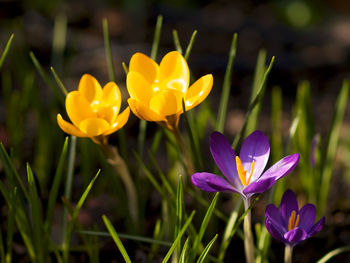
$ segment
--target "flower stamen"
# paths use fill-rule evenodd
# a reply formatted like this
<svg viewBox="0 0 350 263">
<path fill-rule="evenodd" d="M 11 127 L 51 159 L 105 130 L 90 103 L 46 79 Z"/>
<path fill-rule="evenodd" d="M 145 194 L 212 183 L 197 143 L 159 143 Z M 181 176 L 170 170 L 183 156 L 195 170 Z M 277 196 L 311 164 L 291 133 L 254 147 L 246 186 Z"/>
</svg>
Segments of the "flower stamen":
<svg viewBox="0 0 350 263">
<path fill-rule="evenodd" d="M 255 164 L 255 163 L 254 159 L 251 166 L 251 168 L 250 174 L 248 179 L 247 181 L 247 175 L 246 177 L 247 170 L 244 170 L 243 167 L 242 163 L 239 157 L 237 155 L 236 157 L 236 164 L 239 177 L 243 185 L 246 186 L 249 184 L 252 176 Z"/>
<path fill-rule="evenodd" d="M 293 210 L 289 219 L 288 226 L 288 231 L 289 231 L 297 227 L 299 222 L 299 215 L 296 215 L 296 211 Z"/>
</svg>

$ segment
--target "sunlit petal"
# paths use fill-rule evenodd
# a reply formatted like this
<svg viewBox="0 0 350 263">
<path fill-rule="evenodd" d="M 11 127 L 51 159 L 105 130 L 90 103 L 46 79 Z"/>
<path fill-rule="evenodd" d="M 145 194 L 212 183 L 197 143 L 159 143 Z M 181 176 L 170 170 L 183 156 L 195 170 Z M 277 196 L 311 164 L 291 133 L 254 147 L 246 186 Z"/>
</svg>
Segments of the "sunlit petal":
<svg viewBox="0 0 350 263">
<path fill-rule="evenodd" d="M 213 85 L 213 76 L 210 74 L 204 76 L 199 79 L 193 84 L 191 86 L 188 90 L 186 96 L 185 102 L 186 106 L 186 110 L 189 110 L 193 108 L 199 104 L 207 97 L 211 90 Z"/>
<path fill-rule="evenodd" d="M 128 107 L 120 114 L 119 114 L 115 121 L 108 131 L 107 131 L 102 135 L 109 135 L 120 129 L 127 123 L 129 116 L 130 112 L 130 108 Z"/>
<path fill-rule="evenodd" d="M 80 131 L 79 129 L 68 122 L 64 120 L 60 114 L 58 114 L 57 117 L 57 122 L 59 126 L 62 130 L 68 134 L 79 137 L 89 137 L 88 135 Z"/>
<path fill-rule="evenodd" d="M 156 62 L 155 63 L 152 59 L 145 55 L 141 53 L 137 53 L 132 56 L 132 57 L 130 61 L 129 68 L 129 72 L 136 72 L 143 76 L 147 82 L 152 83 L 156 80 L 158 75 L 159 67 Z"/>
<path fill-rule="evenodd" d="M 164 115 L 166 116 L 175 114 L 181 110 L 182 108 L 182 92 L 177 91 L 161 90 L 153 95 L 149 103 L 150 109 L 160 115 Z"/>
<path fill-rule="evenodd" d="M 102 94 L 102 89 L 98 81 L 92 76 L 88 74 L 84 74 L 80 80 L 78 88 L 78 90 L 85 98 L 89 103 L 91 103 L 99 100 Z"/>
<path fill-rule="evenodd" d="M 139 118 L 143 120 L 150 121 L 160 122 L 161 121 L 166 121 L 165 115 L 161 115 L 151 110 L 149 107 L 142 104 L 135 100 L 136 99 L 129 98 L 128 101 L 128 103 L 132 112 Z"/>
<path fill-rule="evenodd" d="M 154 91 L 151 84 L 146 81 L 145 77 L 137 72 L 129 72 L 127 76 L 127 89 L 129 94 L 131 98 L 141 102 L 146 105 L 148 104 L 150 99 L 152 96 Z"/>
<path fill-rule="evenodd" d="M 90 137 L 92 137 L 100 135 L 105 132 L 110 128 L 110 126 L 106 120 L 99 118 L 87 118 L 80 123 L 79 128 L 82 132 L 86 133 Z"/>
<path fill-rule="evenodd" d="M 80 92 L 76 91 L 71 91 L 66 97 L 66 101 L 65 103 L 68 116 L 75 126 L 79 127 L 80 122 L 87 118 L 91 118 L 96 116 L 94 112 L 92 110 L 90 105 L 83 95 Z"/>
<path fill-rule="evenodd" d="M 181 88 L 181 91 L 186 94 L 189 82 L 189 71 L 187 63 L 183 56 L 178 52 L 176 51 L 172 51 L 174 52 L 170 52 L 164 56 L 160 64 L 159 80 L 181 79 L 184 80 L 185 85 L 176 86 L 178 87 L 176 88 Z"/>
<path fill-rule="evenodd" d="M 115 113 L 118 114 L 121 106 L 121 95 L 120 90 L 116 83 L 114 82 L 108 82 L 104 87 L 102 91 L 101 103 L 103 107 L 109 106 L 114 108 L 115 107 L 117 109 L 114 109 Z"/>
</svg>

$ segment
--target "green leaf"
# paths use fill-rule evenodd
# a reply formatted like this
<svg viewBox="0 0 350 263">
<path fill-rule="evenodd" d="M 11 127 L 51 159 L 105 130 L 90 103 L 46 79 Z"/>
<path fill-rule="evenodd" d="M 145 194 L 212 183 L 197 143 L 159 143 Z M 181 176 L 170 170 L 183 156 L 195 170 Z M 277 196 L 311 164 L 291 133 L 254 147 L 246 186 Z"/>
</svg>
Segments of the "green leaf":
<svg viewBox="0 0 350 263">
<path fill-rule="evenodd" d="M 100 171 L 98 171 L 85 190 L 79 200 L 74 210 L 73 211 L 71 220 L 68 225 L 66 234 L 63 245 L 62 244 L 63 250 L 63 257 L 65 262 L 68 262 L 68 256 L 70 244 L 70 242 L 79 212 L 86 199 L 96 180 L 100 173 Z"/>
<path fill-rule="evenodd" d="M 226 120 L 227 108 L 231 87 L 231 79 L 233 68 L 233 66 L 236 54 L 237 46 L 237 34 L 236 32 L 233 36 L 230 49 L 228 61 L 224 78 L 223 86 L 220 100 L 216 126 L 216 130 L 222 133 L 223 133 L 224 129 L 224 125 Z"/>
<path fill-rule="evenodd" d="M 163 263 L 167 263 L 170 258 L 170 257 L 175 249 L 179 243 L 188 226 L 189 226 L 192 220 L 195 213 L 195 211 L 193 211 L 190 216 L 186 221 L 179 233 L 171 247 L 162 262 Z"/>
<path fill-rule="evenodd" d="M 342 124 L 343 118 L 345 112 L 348 99 L 349 89 L 349 82 L 345 80 L 343 83 L 340 93 L 339 93 L 335 107 L 331 129 L 328 135 L 327 148 L 325 157 L 321 184 L 320 189 L 321 189 L 319 201 L 320 213 L 323 214 L 327 205 L 328 196 L 330 187 L 333 169 L 339 138 L 340 130 Z"/>
<path fill-rule="evenodd" d="M 190 54 L 192 50 L 193 45 L 197 34 L 197 30 L 194 30 L 194 31 L 191 36 L 190 40 L 185 52 L 185 56 L 184 57 L 186 61 L 188 61 Z"/>
<path fill-rule="evenodd" d="M 266 50 L 260 50 L 258 55 L 254 76 L 250 99 L 250 103 L 252 103 L 255 97 L 256 97 L 262 82 L 265 70 L 266 54 Z M 262 106 L 261 102 L 260 104 L 255 107 L 252 111 L 249 119 L 247 122 L 247 124 L 244 137 L 246 137 L 255 130 L 257 125 L 258 119 Z M 265 82 L 261 91 L 261 95 L 263 98 L 266 88 L 266 84 Z"/>
<path fill-rule="evenodd" d="M 107 63 L 108 72 L 110 81 L 116 81 L 114 69 L 113 59 L 111 49 L 110 40 L 109 35 L 108 22 L 106 18 L 103 18 L 102 22 L 103 32 L 104 43 L 105 47 L 105 51 Z"/>
<path fill-rule="evenodd" d="M 11 34 L 11 35 L 8 41 L 2 54 L 0 58 L 0 71 L 2 67 L 2 66 L 7 55 L 11 46 L 14 36 L 14 34 Z"/>
<path fill-rule="evenodd" d="M 343 246 L 345 247 L 341 247 L 333 250 L 329 252 L 319 260 L 318 259 L 317 263 L 325 263 L 327 262 L 332 258 L 340 254 L 345 252 L 350 251 L 350 246 Z"/>
<path fill-rule="evenodd" d="M 69 93 L 68 92 L 63 83 L 57 74 L 53 67 L 50 67 L 50 69 L 53 75 L 58 86 L 61 90 L 64 96 L 65 96 Z"/>
<path fill-rule="evenodd" d="M 187 261 L 185 260 L 187 260 L 186 256 L 189 242 L 189 237 L 188 237 L 185 242 L 180 255 L 179 259 L 179 263 L 187 263 Z"/>
<path fill-rule="evenodd" d="M 203 237 L 209 223 L 214 210 L 220 193 L 218 192 L 217 192 L 214 197 L 203 219 L 199 232 L 194 241 L 192 251 L 194 252 L 193 257 L 194 259 L 195 253 L 197 253 L 198 249 Z"/>
<path fill-rule="evenodd" d="M 178 34 L 177 30 L 174 29 L 172 32 L 174 44 L 176 50 L 177 50 L 181 55 L 183 51 L 182 50 L 181 44 L 180 43 Z"/>
<path fill-rule="evenodd" d="M 45 228 L 48 233 L 50 233 L 54 210 L 56 201 L 57 201 L 57 197 L 60 184 L 62 178 L 65 161 L 67 153 L 68 143 L 68 137 L 66 137 L 61 153 L 56 170 L 54 178 L 50 192 L 48 202 L 48 204 L 46 216 Z"/>
<path fill-rule="evenodd" d="M 102 217 L 105 224 L 114 241 L 122 255 L 126 263 L 130 263 L 132 262 L 121 241 L 115 229 L 109 220 L 104 214 Z"/>
<path fill-rule="evenodd" d="M 205 261 L 204 260 L 209 252 L 212 246 L 216 240 L 218 236 L 218 235 L 217 233 L 214 237 L 208 244 L 204 249 L 197 261 L 197 263 L 201 263 Z"/>
</svg>

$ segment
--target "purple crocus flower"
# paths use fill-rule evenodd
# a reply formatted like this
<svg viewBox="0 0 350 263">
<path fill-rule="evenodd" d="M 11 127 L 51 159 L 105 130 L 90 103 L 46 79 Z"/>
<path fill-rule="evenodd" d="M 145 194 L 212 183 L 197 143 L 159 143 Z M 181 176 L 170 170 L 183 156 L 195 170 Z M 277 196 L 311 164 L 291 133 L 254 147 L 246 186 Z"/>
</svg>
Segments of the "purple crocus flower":
<svg viewBox="0 0 350 263">
<path fill-rule="evenodd" d="M 270 149 L 268 138 L 260 131 L 255 131 L 246 138 L 241 148 L 240 155 L 236 156 L 229 142 L 224 135 L 218 132 L 213 132 L 210 137 L 209 141 L 211 153 L 217 165 L 225 177 L 225 178 L 214 174 L 205 172 L 193 174 L 191 178 L 193 184 L 203 190 L 209 192 L 220 192 L 224 191 L 231 192 L 236 192 L 242 195 L 244 200 L 248 200 L 253 194 L 265 192 L 273 186 L 276 181 L 291 172 L 295 167 L 299 160 L 299 154 L 293 154 L 285 157 L 279 161 L 263 173 L 265 167 L 269 159 Z"/>
<path fill-rule="evenodd" d="M 267 205 L 265 212 L 265 225 L 269 233 L 276 239 L 291 247 L 321 231 L 325 222 L 325 217 L 322 217 L 318 222 L 314 224 L 316 216 L 316 207 L 312 204 L 306 204 L 299 210 L 296 196 L 292 190 L 287 190 L 283 195 L 279 209 L 273 204 Z"/>
</svg>

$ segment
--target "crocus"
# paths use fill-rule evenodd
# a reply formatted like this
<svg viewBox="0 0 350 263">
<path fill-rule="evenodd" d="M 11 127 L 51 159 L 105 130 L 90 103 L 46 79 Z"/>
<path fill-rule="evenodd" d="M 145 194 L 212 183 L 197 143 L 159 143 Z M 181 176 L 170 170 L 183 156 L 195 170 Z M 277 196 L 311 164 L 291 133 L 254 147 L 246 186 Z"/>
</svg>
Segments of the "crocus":
<svg viewBox="0 0 350 263">
<path fill-rule="evenodd" d="M 206 75 L 197 80 L 194 84 L 189 87 L 189 83 L 190 75 L 187 63 L 183 56 L 176 50 L 165 55 L 159 65 L 153 60 L 147 56 L 141 53 L 137 53 L 132 56 L 129 66 L 129 71 L 127 75 L 127 87 L 130 97 L 128 100 L 129 105 L 133 113 L 139 118 L 143 120 L 156 122 L 172 131 L 178 127 L 179 117 L 183 112 L 182 100 L 184 100 L 186 111 L 191 109 L 200 103 L 207 97 L 211 90 L 213 83 L 213 78 L 211 74 Z"/>
<path fill-rule="evenodd" d="M 319 221 L 314 224 L 316 216 L 316 209 L 314 205 L 309 203 L 305 205 L 299 210 L 296 196 L 292 190 L 287 190 L 283 195 L 279 210 L 274 204 L 270 204 L 266 207 L 265 214 L 265 225 L 269 233 L 276 239 L 284 243 L 288 246 L 292 247 L 304 240 L 318 233 L 323 228 L 325 221 L 325 217 L 322 217 Z"/>
<path fill-rule="evenodd" d="M 80 137 L 88 137 L 97 143 L 105 143 L 107 136 L 115 132 L 121 128 L 126 124 L 130 113 L 130 110 L 128 106 L 121 114 L 119 114 L 121 106 L 121 96 L 119 88 L 116 83 L 110 82 L 105 85 L 103 89 L 95 78 L 88 74 L 84 74 L 79 83 L 78 89 L 67 94 L 65 102 L 66 109 L 68 116 L 72 122 L 72 124 L 64 120 L 60 114 L 57 115 L 57 122 L 61 129 L 68 134 Z"/>
<path fill-rule="evenodd" d="M 211 153 L 217 165 L 223 174 L 225 178 L 211 173 L 203 172 L 193 174 L 191 178 L 193 184 L 203 190 L 209 192 L 219 192 L 223 191 L 230 192 L 235 192 L 240 193 L 244 200 L 249 200 L 253 194 L 265 192 L 273 186 L 276 181 L 291 172 L 295 167 L 299 160 L 299 154 L 293 154 L 285 157 L 276 163 L 267 170 L 263 172 L 269 158 L 270 148 L 268 138 L 260 131 L 255 131 L 246 138 L 242 145 L 239 156 L 236 156 L 234 151 L 229 142 L 222 133 L 216 132 L 212 133 L 209 141 Z"/>
</svg>

